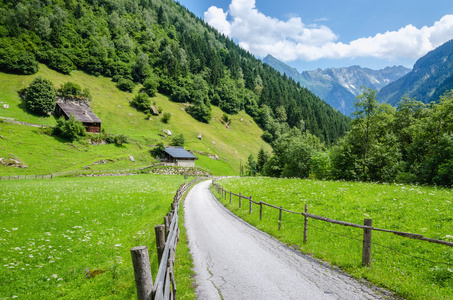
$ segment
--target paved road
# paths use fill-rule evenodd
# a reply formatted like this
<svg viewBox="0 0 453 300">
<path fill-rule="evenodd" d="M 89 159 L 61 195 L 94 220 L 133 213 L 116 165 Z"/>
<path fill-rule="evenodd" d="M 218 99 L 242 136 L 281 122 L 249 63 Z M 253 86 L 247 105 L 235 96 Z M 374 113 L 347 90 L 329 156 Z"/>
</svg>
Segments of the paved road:
<svg viewBox="0 0 453 300">
<path fill-rule="evenodd" d="M 312 258 L 301 254 L 283 245 L 268 235 L 249 225 L 236 217 L 214 198 L 209 189 L 211 181 L 206 181 L 196 185 L 189 193 L 185 201 L 185 222 L 189 243 L 195 266 L 198 299 L 311 299 L 385 299 L 382 295 L 342 273 L 321 264 Z"/>
</svg>

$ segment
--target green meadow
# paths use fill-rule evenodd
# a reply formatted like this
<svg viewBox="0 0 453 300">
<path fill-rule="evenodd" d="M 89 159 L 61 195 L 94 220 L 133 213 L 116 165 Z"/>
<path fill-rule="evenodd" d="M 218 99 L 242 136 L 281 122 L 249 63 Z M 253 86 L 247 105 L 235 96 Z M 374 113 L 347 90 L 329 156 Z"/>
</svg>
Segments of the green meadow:
<svg viewBox="0 0 453 300">
<path fill-rule="evenodd" d="M 269 233 L 288 245 L 308 255 L 316 257 L 342 269 L 356 278 L 365 279 L 381 287 L 386 288 L 407 299 L 450 299 L 453 294 L 453 247 L 405 238 L 389 233 L 372 231 L 372 259 L 371 268 L 361 267 L 363 230 L 329 223 L 308 218 L 308 239 L 305 245 L 303 241 L 304 217 L 283 212 L 281 231 L 278 230 L 279 210 L 263 206 L 263 220 L 259 221 L 259 206 L 254 204 L 252 214 L 249 214 L 249 201 L 242 199 L 242 209 L 238 209 L 238 198 L 233 195 L 231 206 L 228 197 L 220 200 L 233 212 L 259 229 Z M 310 213 L 325 217 L 358 224 L 363 224 L 365 218 L 372 219 L 374 227 L 421 234 L 426 237 L 453 242 L 453 193 L 451 189 L 405 185 L 287 179 L 259 178 L 232 178 L 219 180 L 218 183 L 227 190 L 253 197 L 253 201 L 261 201 L 294 211 L 303 212 L 306 203 Z"/>
<path fill-rule="evenodd" d="M 150 121 L 145 114 L 136 110 L 130 106 L 130 102 L 141 88 L 137 85 L 133 93 L 121 92 L 110 78 L 92 76 L 80 71 L 72 71 L 70 75 L 64 75 L 49 69 L 41 64 L 38 73 L 31 76 L 24 76 L 0 73 L 0 153 L 0 157 L 17 159 L 28 167 L 24 169 L 0 165 L 0 175 L 47 174 L 58 172 L 84 170 L 86 166 L 93 170 L 112 170 L 138 168 L 151 165 L 155 161 L 148 151 L 161 140 L 166 144 L 171 144 L 171 137 L 164 138 L 163 130 L 171 130 L 172 136 L 183 134 L 186 149 L 204 153 L 195 155 L 199 157 L 195 165 L 216 175 L 238 174 L 241 162 L 244 164 L 250 154 L 256 155 L 261 147 L 270 152 L 270 146 L 261 139 L 262 131 L 244 111 L 236 115 L 231 115 L 231 125 L 227 126 L 221 122 L 223 113 L 218 107 L 212 106 L 212 119 L 209 124 L 198 122 L 185 112 L 186 104 L 172 102 L 166 96 L 159 94 L 151 99 L 163 112 L 168 112 L 172 115 L 168 124 L 161 122 L 162 114 L 158 117 L 152 116 Z M 108 145 L 91 145 L 86 141 L 68 143 L 67 141 L 45 134 L 44 130 L 34 127 L 1 122 L 1 118 L 42 125 L 56 125 L 56 120 L 53 116 L 41 117 L 28 113 L 18 91 L 27 87 L 32 80 L 39 75 L 51 80 L 55 87 L 70 81 L 90 90 L 92 95 L 91 108 L 102 121 L 102 127 L 108 134 L 124 134 L 130 138 L 131 142 L 122 146 Z M 210 159 L 206 154 L 218 155 L 219 160 Z M 94 163 L 105 159 L 108 164 L 99 165 Z M 129 154 L 135 158 L 135 163 L 130 161 Z M 10 108 L 2 108 L 5 103 Z M 202 138 L 198 140 L 198 133 Z"/>
<path fill-rule="evenodd" d="M 88 178 L 60 178 L 35 180 L 0 181 L 0 299 L 136 299 L 136 289 L 130 253 L 130 248 L 142 245 L 148 246 L 153 276 L 157 274 L 157 257 L 155 242 L 154 226 L 163 223 L 163 218 L 170 209 L 170 204 L 177 189 L 185 180 L 182 176 L 137 175 Z M 182 299 L 194 299 L 190 274 L 191 259 L 184 241 L 185 237 L 183 232 L 180 245 L 177 249 L 177 287 Z"/>
</svg>

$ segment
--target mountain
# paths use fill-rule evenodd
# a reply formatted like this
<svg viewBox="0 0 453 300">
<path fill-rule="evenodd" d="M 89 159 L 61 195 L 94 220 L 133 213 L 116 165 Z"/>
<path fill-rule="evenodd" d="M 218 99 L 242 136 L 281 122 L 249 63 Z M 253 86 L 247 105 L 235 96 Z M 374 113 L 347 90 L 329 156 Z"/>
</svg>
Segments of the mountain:
<svg viewBox="0 0 453 300">
<path fill-rule="evenodd" d="M 47 2 L 30 0 L 15 1 L 0 1 L 0 71 L 22 75 L 37 74 L 41 63 L 63 74 L 70 74 L 78 70 L 97 76 L 105 76 L 118 83 L 118 87 L 131 91 L 133 86 L 146 85 L 154 95 L 155 86 L 159 93 L 170 97 L 171 101 L 189 104 L 188 114 L 208 124 L 211 119 L 210 113 L 214 105 L 230 116 L 245 110 L 266 131 L 264 136 L 270 143 L 290 128 L 302 126 L 322 140 L 330 144 L 343 135 L 349 128 L 349 119 L 328 105 L 308 90 L 300 87 L 294 80 L 282 75 L 240 47 L 231 39 L 220 33 L 173 0 L 135 1 L 131 0 L 99 1 L 88 0 Z M 275 114 L 277 110 L 283 113 L 277 121 Z"/>
<path fill-rule="evenodd" d="M 431 51 L 417 61 L 414 66 L 412 71 L 379 91 L 376 98 L 381 102 L 389 103 L 395 105 L 400 101 L 403 96 L 407 96 L 410 98 L 414 98 L 419 101 L 426 103 L 433 101 L 437 101 L 444 92 L 453 88 L 453 40 L 450 41 Z"/>
<path fill-rule="evenodd" d="M 297 81 L 303 86 L 307 88 L 330 105 L 346 115 L 350 115 L 354 110 L 354 105 L 355 97 L 361 93 L 361 87 L 367 87 L 378 90 L 408 73 L 411 70 L 401 66 L 394 66 L 379 70 L 373 70 L 366 68 L 362 68 L 359 66 L 353 66 L 346 68 L 331 68 L 323 70 L 319 69 L 311 71 L 305 71 L 301 73 L 268 54 L 262 61 Z"/>
</svg>

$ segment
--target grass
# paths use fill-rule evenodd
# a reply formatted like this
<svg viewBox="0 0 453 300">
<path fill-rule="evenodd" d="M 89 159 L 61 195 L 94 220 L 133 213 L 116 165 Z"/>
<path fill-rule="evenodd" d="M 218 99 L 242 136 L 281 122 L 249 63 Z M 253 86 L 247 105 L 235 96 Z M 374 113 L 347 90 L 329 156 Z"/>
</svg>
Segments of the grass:
<svg viewBox="0 0 453 300">
<path fill-rule="evenodd" d="M 193 259 L 189 251 L 188 240 L 185 227 L 184 218 L 185 214 L 184 209 L 184 199 L 180 203 L 178 214 L 179 219 L 178 220 L 180 232 L 175 265 L 175 281 L 177 289 L 177 299 L 197 299 L 195 292 L 195 283 L 194 278 L 195 274 L 193 270 Z"/>
<path fill-rule="evenodd" d="M 308 242 L 303 244 L 304 217 L 283 212 L 282 229 L 278 230 L 278 210 L 268 207 L 263 207 L 263 220 L 259 222 L 259 206 L 254 205 L 252 215 L 248 214 L 249 204 L 248 200 L 243 200 L 242 209 L 238 209 L 238 200 L 233 195 L 233 203 L 229 205 L 229 195 L 226 200 L 220 200 L 233 212 L 256 227 L 271 234 L 287 244 L 308 254 L 338 266 L 356 278 L 364 278 L 377 285 L 391 290 L 408 299 L 451 299 L 453 292 L 453 251 L 451 247 L 401 237 L 388 233 L 373 231 L 372 242 L 372 268 L 361 267 L 363 230 L 332 224 L 312 219 L 308 221 Z M 290 179 L 256 178 L 231 178 L 218 181 L 226 190 L 253 196 L 253 201 L 261 201 L 302 213 L 306 203 L 310 213 L 330 218 L 359 224 L 363 224 L 365 218 L 372 218 L 374 227 L 422 234 L 430 238 L 453 241 L 453 221 L 452 190 L 433 187 L 407 186 L 403 185 L 322 181 Z"/>
<path fill-rule="evenodd" d="M 0 182 L 0 255 L 1 259 L 0 272 L 0 299 L 8 299 L 15 297 L 22 299 L 136 299 L 136 292 L 133 269 L 129 250 L 135 246 L 148 245 L 153 276 L 157 274 L 157 255 L 155 249 L 154 226 L 162 223 L 179 185 L 184 182 L 184 178 L 179 176 L 138 175 L 132 176 L 85 178 L 55 178 L 51 180 L 25 180 Z M 177 249 L 178 272 L 187 272 L 188 254 L 187 246 L 182 241 Z M 191 278 L 187 278 L 186 274 L 177 274 L 178 292 L 185 296 L 194 292 L 191 288 Z"/>
<path fill-rule="evenodd" d="M 0 157 L 14 157 L 26 165 L 28 169 L 22 169 L 0 166 L 0 175 L 38 174 L 43 172 L 52 173 L 63 171 L 80 170 L 94 162 L 103 159 L 112 159 L 116 163 L 91 167 L 108 169 L 131 168 L 152 164 L 155 160 L 146 152 L 161 140 L 168 145 L 172 139 L 161 137 L 163 130 L 170 130 L 173 135 L 184 134 L 186 149 L 218 155 L 219 160 L 214 160 L 202 155 L 196 154 L 200 159 L 196 164 L 216 175 L 233 175 L 239 173 L 240 164 L 245 162 L 250 154 L 256 155 L 261 147 L 270 152 L 270 146 L 261 139 L 262 131 L 244 111 L 229 117 L 233 120 L 228 128 L 220 122 L 223 112 L 217 107 L 213 106 L 212 114 L 213 118 L 209 124 L 198 122 L 185 112 L 186 105 L 169 101 L 168 97 L 159 94 L 151 100 L 165 112 L 172 114 L 168 125 L 161 122 L 162 115 L 147 120 L 145 114 L 132 108 L 129 103 L 138 91 L 139 86 L 131 93 L 121 92 L 110 78 L 90 76 L 80 71 L 74 71 L 69 75 L 64 75 L 49 69 L 44 65 L 40 65 L 39 73 L 31 76 L 24 76 L 0 73 L 0 117 L 11 118 L 19 121 L 43 125 L 56 125 L 54 116 L 46 117 L 36 116 L 27 112 L 17 91 L 28 86 L 35 76 L 40 75 L 51 80 L 57 88 L 63 83 L 70 81 L 90 90 L 93 97 L 91 108 L 102 121 L 102 127 L 107 133 L 125 134 L 136 142 L 120 147 L 110 145 L 94 146 L 83 143 L 68 143 L 63 140 L 43 134 L 42 130 L 32 127 L 0 122 Z M 138 163 L 128 161 L 128 155 L 142 157 Z M 3 108 L 3 104 L 8 104 L 10 108 Z M 201 141 L 196 137 L 201 133 Z"/>
</svg>

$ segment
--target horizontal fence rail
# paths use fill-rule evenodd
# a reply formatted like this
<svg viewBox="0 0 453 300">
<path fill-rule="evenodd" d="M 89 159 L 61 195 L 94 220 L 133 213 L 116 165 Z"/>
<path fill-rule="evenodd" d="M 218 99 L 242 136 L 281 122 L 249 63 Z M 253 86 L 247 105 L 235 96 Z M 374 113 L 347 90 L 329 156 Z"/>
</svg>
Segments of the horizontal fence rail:
<svg viewBox="0 0 453 300">
<path fill-rule="evenodd" d="M 371 219 L 364 219 L 364 225 L 357 224 L 333 219 L 308 213 L 308 206 L 306 203 L 304 212 L 298 212 L 289 210 L 285 208 L 260 201 L 259 202 L 252 199 L 252 196 L 247 197 L 238 192 L 238 194 L 228 191 L 218 184 L 217 184 L 214 179 L 212 185 L 225 201 L 229 196 L 229 203 L 232 204 L 232 196 L 238 197 L 239 207 L 240 209 L 242 206 L 242 200 L 249 201 L 249 214 L 252 214 L 252 204 L 259 205 L 260 209 L 260 221 L 262 218 L 262 210 L 264 205 L 279 210 L 278 227 L 279 231 L 281 229 L 282 219 L 282 213 L 284 212 L 292 214 L 300 215 L 304 217 L 304 243 L 308 242 L 307 241 L 308 218 L 314 219 L 334 224 L 362 229 L 364 236 L 363 234 L 362 266 L 370 266 L 371 262 L 371 241 L 372 231 L 376 231 L 385 232 L 412 239 L 415 239 L 432 243 L 440 244 L 453 247 L 453 242 L 429 238 L 425 237 L 420 234 L 398 231 L 373 227 Z"/>
<path fill-rule="evenodd" d="M 186 192 L 195 184 L 206 178 L 198 178 L 181 185 L 177 192 L 171 205 L 171 210 L 164 218 L 164 225 L 155 225 L 157 255 L 158 253 L 159 268 L 153 285 L 152 275 L 149 261 L 148 248 L 145 246 L 138 246 L 131 249 L 131 253 L 134 269 L 137 292 L 137 297 L 139 300 L 170 299 L 176 299 L 176 287 L 174 273 L 175 258 L 176 252 L 176 247 L 179 241 L 178 212 L 180 202 Z"/>
</svg>

